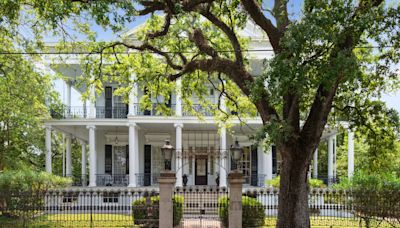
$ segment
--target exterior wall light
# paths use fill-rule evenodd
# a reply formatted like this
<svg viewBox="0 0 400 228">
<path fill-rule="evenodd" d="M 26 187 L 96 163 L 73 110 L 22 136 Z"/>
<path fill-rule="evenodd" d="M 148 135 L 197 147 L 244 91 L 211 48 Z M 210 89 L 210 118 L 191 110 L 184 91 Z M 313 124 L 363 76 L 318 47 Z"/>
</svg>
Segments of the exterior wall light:
<svg viewBox="0 0 400 228">
<path fill-rule="evenodd" d="M 230 146 L 232 147 L 230 149 L 231 155 L 232 157 L 235 162 L 235 166 L 236 166 L 235 168 L 238 172 L 238 164 L 242 157 L 243 153 L 243 148 L 241 148 L 237 139 L 236 138 L 235 144 Z"/>
<path fill-rule="evenodd" d="M 165 170 L 170 171 L 171 169 L 171 163 L 174 147 L 171 145 L 169 140 L 165 140 L 165 144 L 163 145 L 161 149 L 164 160 L 165 168 Z"/>
</svg>

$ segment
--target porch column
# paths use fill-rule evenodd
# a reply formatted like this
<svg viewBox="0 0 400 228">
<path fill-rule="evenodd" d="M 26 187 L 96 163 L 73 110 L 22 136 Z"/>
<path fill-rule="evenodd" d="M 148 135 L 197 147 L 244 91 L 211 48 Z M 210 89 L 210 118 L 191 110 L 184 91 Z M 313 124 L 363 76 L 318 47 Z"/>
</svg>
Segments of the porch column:
<svg viewBox="0 0 400 228">
<path fill-rule="evenodd" d="M 318 178 L 318 146 L 313 155 L 313 178 L 316 179 Z"/>
<path fill-rule="evenodd" d="M 176 116 L 180 117 L 181 115 L 182 117 L 182 108 L 181 91 L 181 78 L 178 78 L 176 81 L 176 105 L 175 109 L 176 107 L 175 113 L 176 111 Z M 179 180 L 178 181 L 179 183 Z"/>
<path fill-rule="evenodd" d="M 351 178 L 353 176 L 354 172 L 354 132 L 350 131 L 352 130 L 350 128 L 348 131 L 348 177 Z"/>
<path fill-rule="evenodd" d="M 178 124 L 174 124 L 174 126 L 176 129 L 176 166 L 175 164 L 176 170 L 176 186 L 180 187 L 184 184 L 182 182 L 183 168 L 182 163 L 183 165 L 182 158 L 183 157 L 182 150 L 182 132 L 183 124 L 181 123 L 176 123 Z"/>
<path fill-rule="evenodd" d="M 96 185 L 96 158 L 95 139 L 95 130 L 97 128 L 93 125 L 88 125 L 87 128 L 89 131 L 89 187 L 95 187 Z"/>
<path fill-rule="evenodd" d="M 137 185 L 137 181 L 136 174 L 138 174 L 139 168 L 139 162 L 138 141 L 138 136 L 137 127 L 136 123 L 129 123 L 129 174 L 129 183 L 128 187 L 136 187 Z"/>
<path fill-rule="evenodd" d="M 72 138 L 71 134 L 67 134 L 65 135 L 66 139 L 66 176 L 68 177 L 72 176 L 72 163 L 71 146 L 71 138 Z"/>
<path fill-rule="evenodd" d="M 258 175 L 262 175 L 263 178 L 258 177 L 258 181 L 262 180 L 260 181 L 262 182 L 257 184 L 262 187 L 264 187 L 265 186 L 267 170 L 266 158 L 267 154 L 265 153 L 264 152 L 263 145 L 264 144 L 260 143 L 257 148 L 258 164 Z"/>
<path fill-rule="evenodd" d="M 46 172 L 51 173 L 52 173 L 52 156 L 51 145 L 51 141 L 52 127 L 50 126 L 45 126 L 46 132 L 45 144 L 46 146 L 46 159 L 45 166 Z"/>
<path fill-rule="evenodd" d="M 90 89 L 89 106 L 89 115 L 88 113 L 87 118 L 96 118 L 96 108 L 95 106 L 96 94 L 94 85 L 90 85 Z"/>
<path fill-rule="evenodd" d="M 81 146 L 81 168 L 82 186 L 86 186 L 86 164 L 87 160 L 86 155 L 86 142 L 85 144 L 84 140 L 80 140 Z"/>
<path fill-rule="evenodd" d="M 226 167 L 228 151 L 227 153 L 226 131 L 226 128 L 224 127 L 223 126 L 220 130 L 220 154 L 220 172 L 219 176 L 220 187 L 227 187 L 227 167 Z"/>
<path fill-rule="evenodd" d="M 334 160 L 333 162 L 334 156 L 334 149 L 335 136 L 333 135 L 328 138 L 328 185 L 331 185 L 332 181 L 332 179 L 334 176 Z"/>
<path fill-rule="evenodd" d="M 136 75 L 132 73 L 131 78 L 132 83 L 132 88 L 129 94 L 129 99 L 128 116 L 133 116 L 137 115 L 137 111 L 139 110 L 138 103 L 138 85 L 136 81 Z"/>
<path fill-rule="evenodd" d="M 273 167 L 272 150 L 272 146 L 270 146 L 269 149 L 270 150 L 266 152 L 264 157 L 264 161 L 266 172 L 266 181 L 274 179 L 273 178 Z"/>
</svg>

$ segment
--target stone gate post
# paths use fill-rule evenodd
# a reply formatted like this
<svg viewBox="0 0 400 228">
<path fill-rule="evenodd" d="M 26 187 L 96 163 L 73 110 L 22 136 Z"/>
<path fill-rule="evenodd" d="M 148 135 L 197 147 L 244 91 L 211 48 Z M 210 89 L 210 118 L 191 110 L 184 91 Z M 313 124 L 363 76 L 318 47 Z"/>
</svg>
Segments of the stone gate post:
<svg viewBox="0 0 400 228">
<path fill-rule="evenodd" d="M 241 173 L 236 172 L 232 172 L 228 174 L 229 189 L 230 187 L 229 197 L 230 201 L 229 206 L 229 228 L 241 228 L 242 226 L 242 186 L 244 182 L 243 174 Z"/>
<path fill-rule="evenodd" d="M 173 228 L 173 204 L 172 200 L 176 179 L 175 173 L 170 171 L 165 171 L 160 173 L 159 182 L 160 195 L 159 214 L 159 227 L 168 228 Z"/>
</svg>

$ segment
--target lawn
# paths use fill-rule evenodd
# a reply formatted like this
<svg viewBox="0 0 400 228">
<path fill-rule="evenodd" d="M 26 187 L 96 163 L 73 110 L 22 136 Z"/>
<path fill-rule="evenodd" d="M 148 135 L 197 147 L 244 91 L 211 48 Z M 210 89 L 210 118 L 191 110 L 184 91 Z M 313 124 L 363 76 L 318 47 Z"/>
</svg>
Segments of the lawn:
<svg viewBox="0 0 400 228">
<path fill-rule="evenodd" d="M 0 216 L 0 227 L 5 228 L 12 227 L 12 228 L 25 226 L 26 227 L 39 227 L 43 228 L 58 227 L 138 227 L 133 225 L 133 221 L 132 216 L 123 214 L 93 214 L 91 217 L 90 214 L 58 214 L 54 215 L 47 215 L 41 216 L 30 222 L 25 224 L 20 220 L 11 219 Z M 351 228 L 360 227 L 360 221 L 356 219 L 336 218 L 326 217 L 311 218 L 311 228 Z M 380 223 L 376 221 L 372 221 L 369 227 L 397 227 L 385 222 Z M 266 218 L 264 227 L 275 227 L 276 222 L 276 218 Z M 364 221 L 361 227 L 366 227 Z"/>
<path fill-rule="evenodd" d="M 133 227 L 133 220 L 131 215 L 117 214 L 92 214 L 92 216 L 89 214 L 58 214 L 54 215 L 47 215 L 41 216 L 33 220 L 29 221 L 29 223 L 24 225 L 27 227 L 41 227 L 45 228 L 49 227 Z M 0 227 L 19 227 L 24 226 L 23 220 L 17 220 L 8 218 L 0 217 Z"/>
<path fill-rule="evenodd" d="M 326 217 L 319 216 L 321 217 L 319 217 L 312 217 L 310 221 L 311 223 L 311 227 L 314 228 L 345 228 L 366 227 L 365 223 L 363 220 L 360 227 L 360 219 L 350 218 Z M 374 220 L 373 219 L 370 223 L 370 227 L 391 228 L 396 227 L 400 224 L 394 225 L 384 221 L 382 222 Z M 267 218 L 265 221 L 265 226 L 263 227 L 275 227 L 276 223 L 276 217 L 272 217 L 274 218 Z"/>
</svg>

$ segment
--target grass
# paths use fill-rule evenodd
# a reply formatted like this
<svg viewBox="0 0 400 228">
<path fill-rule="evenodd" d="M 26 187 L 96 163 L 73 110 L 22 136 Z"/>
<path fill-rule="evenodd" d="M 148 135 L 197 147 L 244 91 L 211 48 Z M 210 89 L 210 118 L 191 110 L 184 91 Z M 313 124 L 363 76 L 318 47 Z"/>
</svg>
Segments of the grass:
<svg viewBox="0 0 400 228">
<path fill-rule="evenodd" d="M 366 227 L 365 221 L 361 221 L 361 227 L 360 225 L 360 221 L 359 219 L 351 218 L 342 218 L 322 217 L 322 216 L 317 218 L 313 217 L 310 219 L 311 227 L 312 228 L 345 228 Z M 370 227 L 390 228 L 397 227 L 385 221 L 379 222 L 381 221 L 374 220 L 370 222 Z M 265 219 L 265 226 L 263 227 L 275 227 L 277 221 L 276 217 L 270 218 L 272 217 Z"/>
<path fill-rule="evenodd" d="M 18 220 L 11 218 L 0 217 L 0 227 L 8 227 L 12 228 L 19 227 L 39 227 L 43 228 L 58 227 L 134 227 L 133 220 L 131 215 L 117 214 L 93 214 L 91 217 L 90 214 L 58 214 L 54 215 L 47 215 L 41 216 L 24 224 L 24 220 Z"/>
<path fill-rule="evenodd" d="M 59 227 L 138 227 L 133 225 L 133 220 L 131 215 L 119 214 L 93 214 L 92 217 L 88 214 L 58 214 L 54 215 L 44 215 L 39 217 L 24 224 L 22 220 L 13 219 L 0 216 L 0 227 L 5 228 L 28 227 L 42 228 Z M 320 217 L 316 218 L 311 218 L 311 228 L 351 228 L 360 227 L 360 220 L 356 219 L 337 218 L 327 217 Z M 378 221 L 372 221 L 369 227 L 380 227 L 384 228 L 389 227 L 394 227 L 394 226 L 386 222 L 379 223 Z M 265 220 L 265 227 L 275 227 L 277 221 L 275 217 L 270 217 Z M 363 221 L 361 227 L 366 227 Z"/>
</svg>

